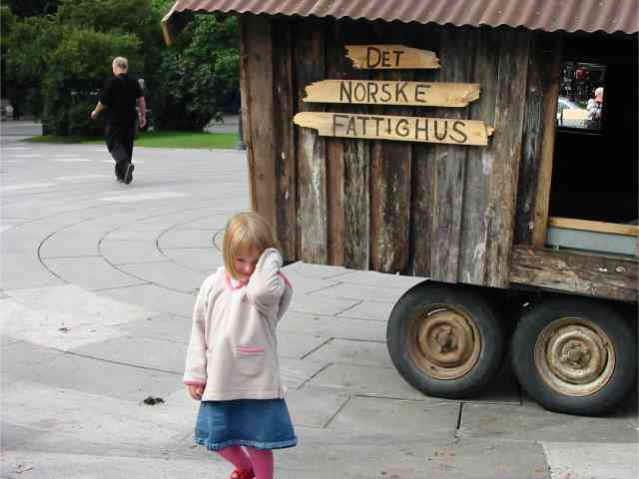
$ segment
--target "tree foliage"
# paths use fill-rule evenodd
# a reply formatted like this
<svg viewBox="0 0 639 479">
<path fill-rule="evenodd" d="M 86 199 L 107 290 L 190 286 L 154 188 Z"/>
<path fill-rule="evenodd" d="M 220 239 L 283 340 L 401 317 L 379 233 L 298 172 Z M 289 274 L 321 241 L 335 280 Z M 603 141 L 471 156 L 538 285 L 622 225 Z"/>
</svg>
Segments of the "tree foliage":
<svg viewBox="0 0 639 479">
<path fill-rule="evenodd" d="M 33 16 L 22 20 L 14 16 L 3 7 L 2 63 L 3 76 L 2 77 L 3 95 L 9 98 L 15 110 L 15 114 L 19 116 L 24 109 L 28 112 L 42 111 L 42 94 L 40 90 L 41 80 L 45 77 L 47 69 L 47 60 L 52 44 L 58 41 L 57 29 L 50 16 Z"/>
<path fill-rule="evenodd" d="M 61 135 L 84 134 L 97 131 L 96 124 L 89 121 L 88 116 L 97 99 L 97 93 L 111 74 L 111 61 L 116 56 L 128 57 L 132 74 L 145 78 L 147 104 L 153 111 L 156 127 L 198 130 L 219 113 L 221 107 L 238 88 L 238 71 L 237 26 L 234 18 L 221 18 L 211 15 L 194 15 L 178 37 L 177 45 L 166 47 L 161 36 L 160 21 L 172 4 L 173 0 L 36 0 L 22 1 L 2 0 L 2 49 L 3 90 L 18 111 L 26 109 L 42 118 L 47 131 Z"/>
<path fill-rule="evenodd" d="M 238 89 L 239 79 L 238 71 L 239 55 L 237 44 L 237 24 L 235 18 L 220 18 L 210 15 L 195 16 L 179 36 L 176 45 L 163 51 L 161 65 L 162 74 L 159 84 L 161 95 L 158 103 L 162 114 L 157 119 L 159 126 L 169 129 L 192 129 L 201 130 L 210 119 L 220 114 L 221 108 Z"/>
<path fill-rule="evenodd" d="M 97 100 L 97 93 L 111 72 L 111 59 L 119 55 L 128 57 L 133 68 L 143 66 L 144 39 L 150 38 L 153 19 L 150 0 L 59 0 L 55 14 L 15 18 L 6 36 L 5 72 L 7 91 L 14 107 L 21 110 L 28 106 L 34 109 L 33 113 L 42 118 L 45 132 L 61 135 L 96 133 L 100 127 L 88 121 L 88 115 Z M 25 105 L 24 98 L 31 98 L 31 105 Z M 159 61 L 159 50 L 156 55 Z"/>
<path fill-rule="evenodd" d="M 43 121 L 49 131 L 59 135 L 99 134 L 99 124 L 92 123 L 89 119 L 89 114 L 97 101 L 97 93 L 105 79 L 110 73 L 110 60 L 117 55 L 127 56 L 133 66 L 138 61 L 141 42 L 132 34 L 118 35 L 87 29 L 71 28 L 67 31 L 63 31 L 59 42 L 51 53 L 46 75 L 42 83 L 42 89 L 45 100 L 44 104 Z"/>
<path fill-rule="evenodd" d="M 25 17 L 49 14 L 54 14 L 58 5 L 58 0 L 2 0 L 0 3 L 1 6 L 5 6 L 10 9 L 13 14 L 20 17 Z"/>
</svg>

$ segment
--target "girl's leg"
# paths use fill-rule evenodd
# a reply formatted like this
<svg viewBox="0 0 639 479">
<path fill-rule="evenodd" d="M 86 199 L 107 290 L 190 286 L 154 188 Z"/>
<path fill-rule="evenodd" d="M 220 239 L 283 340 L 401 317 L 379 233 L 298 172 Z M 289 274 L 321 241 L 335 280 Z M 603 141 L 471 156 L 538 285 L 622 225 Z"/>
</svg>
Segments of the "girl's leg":
<svg viewBox="0 0 639 479">
<path fill-rule="evenodd" d="M 251 462 L 256 479 L 273 479 L 274 467 L 274 460 L 272 450 L 262 450 L 249 447 L 245 447 Z"/>
<path fill-rule="evenodd" d="M 250 471 L 252 468 L 251 460 L 244 450 L 239 446 L 231 446 L 217 451 L 218 454 L 228 461 L 234 465 L 236 469 Z"/>
</svg>

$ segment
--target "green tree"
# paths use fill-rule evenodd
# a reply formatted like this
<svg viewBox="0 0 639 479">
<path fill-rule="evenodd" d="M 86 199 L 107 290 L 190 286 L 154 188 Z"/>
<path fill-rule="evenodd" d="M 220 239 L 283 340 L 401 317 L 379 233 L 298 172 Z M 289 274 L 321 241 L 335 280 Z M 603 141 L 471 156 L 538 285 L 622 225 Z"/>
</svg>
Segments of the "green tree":
<svg viewBox="0 0 639 479">
<path fill-rule="evenodd" d="M 58 2 L 57 0 L 2 0 L 0 3 L 1 6 L 6 6 L 17 16 L 21 17 L 36 16 L 46 14 L 54 14 L 57 8 Z"/>
<path fill-rule="evenodd" d="M 35 16 L 23 19 L 18 18 L 6 13 L 6 7 L 3 7 L 2 64 L 3 95 L 9 99 L 15 110 L 15 114 L 18 118 L 22 113 L 39 113 L 42 108 L 42 97 L 40 89 L 41 80 L 46 74 L 48 57 L 51 50 L 51 45 L 58 41 L 60 36 L 56 35 L 57 27 L 50 16 Z"/>
<path fill-rule="evenodd" d="M 163 74 L 159 80 L 160 94 L 157 103 L 156 123 L 162 128 L 172 129 L 201 130 L 211 119 L 221 114 L 221 109 L 228 97 L 237 92 L 239 85 L 239 56 L 237 23 L 235 17 L 227 17 L 212 15 L 195 15 L 177 37 L 175 45 L 167 48 L 162 52 L 161 70 Z"/>
<path fill-rule="evenodd" d="M 15 17 L 8 5 L 0 4 L 0 68 L 1 80 L 0 89 L 2 97 L 7 97 L 7 90 L 10 84 L 7 80 L 7 74 L 6 76 L 7 66 L 8 38 L 11 31 L 13 30 L 15 22 Z"/>
<path fill-rule="evenodd" d="M 42 118 L 46 131 L 62 135 L 79 134 L 96 131 L 96 124 L 89 122 L 88 115 L 106 78 L 111 75 L 111 59 L 119 55 L 129 57 L 132 73 L 145 79 L 147 104 L 152 110 L 158 127 L 200 130 L 213 117 L 217 116 L 229 96 L 238 91 L 239 63 L 237 26 L 235 18 L 209 15 L 188 15 L 175 46 L 165 47 L 159 22 L 173 4 L 172 0 L 35 0 L 24 1 L 0 0 L 2 6 L 2 87 L 18 110 L 26 109 Z M 20 15 L 13 15 L 11 8 L 21 6 Z"/>
<path fill-rule="evenodd" d="M 97 99 L 97 93 L 111 72 L 111 59 L 117 55 L 128 56 L 133 69 L 137 66 L 144 70 L 144 62 L 153 57 L 151 52 L 155 51 L 155 64 L 159 64 L 160 42 L 159 24 L 153 26 L 154 18 L 150 0 L 59 0 L 56 14 L 14 19 L 6 39 L 6 90 L 21 93 L 25 88 L 31 92 L 36 91 L 42 100 L 37 112 L 42 118 L 45 131 L 62 135 L 96 133 L 100 126 L 89 121 L 88 116 Z M 143 48 L 145 41 L 156 44 L 155 50 Z M 19 93 L 13 101 L 14 107 L 21 102 Z"/>
<path fill-rule="evenodd" d="M 48 131 L 60 135 L 99 134 L 101 125 L 91 121 L 88 116 L 97 101 L 97 94 L 105 79 L 111 74 L 110 59 L 118 55 L 127 56 L 132 64 L 141 63 L 140 52 L 141 42 L 135 35 L 106 33 L 88 29 L 69 28 L 68 31 L 64 31 L 59 42 L 51 53 L 48 69 L 42 84 L 42 89 L 45 100 L 44 104 L 43 123 Z"/>
</svg>

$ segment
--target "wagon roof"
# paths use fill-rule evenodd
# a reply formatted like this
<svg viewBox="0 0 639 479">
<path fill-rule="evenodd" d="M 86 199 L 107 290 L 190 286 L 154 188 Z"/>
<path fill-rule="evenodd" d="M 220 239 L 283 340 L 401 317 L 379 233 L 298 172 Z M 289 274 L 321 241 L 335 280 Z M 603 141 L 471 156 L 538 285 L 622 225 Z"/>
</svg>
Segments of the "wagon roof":
<svg viewBox="0 0 639 479">
<path fill-rule="evenodd" d="M 409 22 L 478 26 L 485 25 L 496 27 L 502 25 L 552 32 L 560 30 L 570 32 L 583 31 L 588 32 L 603 31 L 609 33 L 617 32 L 634 33 L 639 32 L 639 0 L 396 0 L 392 1 L 384 0 L 177 0 L 163 21 L 165 25 L 169 23 L 173 14 L 185 11 L 267 14 L 326 17 Z"/>
</svg>

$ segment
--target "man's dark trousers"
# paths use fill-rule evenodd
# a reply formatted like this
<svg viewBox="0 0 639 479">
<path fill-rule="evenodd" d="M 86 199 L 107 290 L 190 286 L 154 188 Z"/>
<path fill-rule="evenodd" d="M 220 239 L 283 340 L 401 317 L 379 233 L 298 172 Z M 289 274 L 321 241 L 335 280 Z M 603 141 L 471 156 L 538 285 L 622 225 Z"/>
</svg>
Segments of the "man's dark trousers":
<svg viewBox="0 0 639 479">
<path fill-rule="evenodd" d="M 133 145 L 135 133 L 135 125 L 129 126 L 113 123 L 107 123 L 105 130 L 105 139 L 108 150 L 116 162 L 115 169 L 116 176 L 120 179 L 124 179 L 125 172 L 132 159 Z"/>
</svg>

